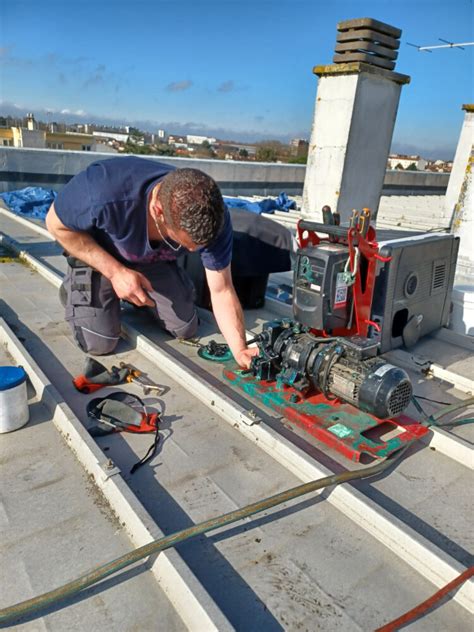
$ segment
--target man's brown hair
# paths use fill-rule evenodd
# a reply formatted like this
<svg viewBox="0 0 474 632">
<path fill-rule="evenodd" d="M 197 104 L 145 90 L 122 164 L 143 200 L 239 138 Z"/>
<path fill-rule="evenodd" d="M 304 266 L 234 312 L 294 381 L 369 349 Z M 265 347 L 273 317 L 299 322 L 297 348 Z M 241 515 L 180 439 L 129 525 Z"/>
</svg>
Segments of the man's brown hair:
<svg viewBox="0 0 474 632">
<path fill-rule="evenodd" d="M 158 191 L 158 198 L 161 203 L 166 221 L 174 228 L 186 231 L 196 245 L 202 246 L 211 243 L 218 234 L 223 224 L 225 207 L 221 192 L 215 181 L 209 176 L 200 170 L 188 168 L 174 170 L 165 176 Z"/>
</svg>

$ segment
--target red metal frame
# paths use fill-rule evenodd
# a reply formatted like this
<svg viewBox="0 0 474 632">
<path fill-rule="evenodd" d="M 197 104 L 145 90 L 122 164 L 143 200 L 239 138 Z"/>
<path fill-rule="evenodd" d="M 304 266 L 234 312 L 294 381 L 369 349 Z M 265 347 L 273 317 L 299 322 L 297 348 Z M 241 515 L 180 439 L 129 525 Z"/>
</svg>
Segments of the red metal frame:
<svg viewBox="0 0 474 632">
<path fill-rule="evenodd" d="M 308 246 L 316 246 L 323 242 L 340 243 L 348 246 L 349 252 L 351 271 L 354 272 L 356 249 L 358 247 L 360 255 L 364 257 L 367 262 L 367 268 L 363 277 L 360 272 L 360 263 L 353 287 L 354 312 L 355 316 L 351 328 L 335 328 L 330 335 L 343 336 L 359 335 L 366 338 L 370 325 L 379 330 L 379 325 L 371 320 L 371 313 L 377 265 L 377 261 L 388 262 L 391 257 L 382 257 L 379 253 L 379 248 L 376 239 L 376 232 L 373 226 L 369 226 L 366 238 L 361 234 L 357 227 L 352 227 L 348 229 L 347 237 L 343 238 L 334 236 L 322 238 L 314 231 L 300 228 L 301 219 L 297 226 L 298 241 L 302 249 Z M 323 336 L 327 335 L 325 331 L 313 330 L 317 335 Z"/>
<path fill-rule="evenodd" d="M 385 458 L 405 445 L 410 441 L 426 434 L 429 428 L 402 414 L 399 418 L 380 419 L 338 399 L 327 399 L 321 392 L 304 397 L 293 388 L 288 386 L 279 387 L 275 381 L 260 381 L 243 371 L 224 368 L 224 376 L 235 386 L 239 387 L 248 395 L 283 415 L 287 421 L 300 427 L 318 440 L 353 461 L 359 462 L 363 454 L 373 458 Z M 384 440 L 383 435 L 391 431 L 397 431 L 397 435 Z M 383 436 L 371 436 L 373 433 Z"/>
</svg>

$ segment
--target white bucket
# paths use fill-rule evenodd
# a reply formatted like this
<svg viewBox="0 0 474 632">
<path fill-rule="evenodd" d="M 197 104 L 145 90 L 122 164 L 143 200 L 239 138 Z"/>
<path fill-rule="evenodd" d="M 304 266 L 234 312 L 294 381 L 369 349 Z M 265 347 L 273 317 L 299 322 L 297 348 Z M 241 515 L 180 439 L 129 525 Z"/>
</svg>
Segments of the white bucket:
<svg viewBox="0 0 474 632">
<path fill-rule="evenodd" d="M 0 368 L 0 433 L 7 433 L 18 429 L 25 425 L 29 419 L 29 412 L 27 394 L 26 373 L 22 367 L 4 366 Z"/>
</svg>

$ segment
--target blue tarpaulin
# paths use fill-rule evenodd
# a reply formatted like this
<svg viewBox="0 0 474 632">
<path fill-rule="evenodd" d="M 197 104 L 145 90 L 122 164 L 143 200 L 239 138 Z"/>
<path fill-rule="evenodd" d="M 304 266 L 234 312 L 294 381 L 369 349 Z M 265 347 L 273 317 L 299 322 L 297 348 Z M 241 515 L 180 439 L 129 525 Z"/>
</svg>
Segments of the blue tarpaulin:
<svg viewBox="0 0 474 632">
<path fill-rule="evenodd" d="M 47 212 L 50 206 L 54 201 L 57 195 L 55 191 L 39 187 L 25 187 L 27 188 L 9 192 L 1 193 L 0 196 L 12 211 L 23 216 L 44 220 Z M 237 208 L 241 208 L 257 214 L 266 213 L 273 213 L 274 210 L 287 211 L 296 208 L 296 202 L 288 198 L 287 194 L 283 192 L 276 198 L 267 198 L 257 202 L 252 202 L 243 199 L 224 196 L 224 201 L 228 207 Z"/>
<path fill-rule="evenodd" d="M 241 208 L 257 214 L 266 213 L 272 213 L 276 210 L 284 211 L 288 211 L 296 208 L 296 202 L 289 199 L 286 193 L 282 192 L 277 198 L 267 198 L 258 202 L 253 202 L 243 199 L 224 196 L 224 202 L 228 207 L 237 208 Z"/>
<path fill-rule="evenodd" d="M 34 218 L 44 220 L 49 208 L 56 198 L 56 192 L 50 189 L 46 189 L 41 187 L 26 187 L 26 188 L 14 191 L 1 193 L 0 196 L 9 208 L 13 212 L 26 217 Z"/>
</svg>

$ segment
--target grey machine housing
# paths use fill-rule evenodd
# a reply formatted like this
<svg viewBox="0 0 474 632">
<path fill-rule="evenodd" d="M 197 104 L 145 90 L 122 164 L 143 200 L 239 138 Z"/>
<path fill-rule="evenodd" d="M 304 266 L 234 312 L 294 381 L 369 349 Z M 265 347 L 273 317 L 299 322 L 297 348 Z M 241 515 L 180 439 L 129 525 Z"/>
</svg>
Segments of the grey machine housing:
<svg viewBox="0 0 474 632">
<path fill-rule="evenodd" d="M 383 353 L 403 345 L 410 348 L 421 337 L 448 324 L 451 307 L 451 297 L 460 238 L 444 233 L 417 233 L 390 229 L 377 231 L 379 254 L 390 260 L 377 262 L 372 305 L 368 338 L 378 344 L 378 352 Z M 346 327 L 350 324 L 353 304 L 353 286 L 345 286 L 343 273 L 349 254 L 348 245 L 326 242 L 301 248 L 298 252 L 294 275 L 293 300 L 293 315 L 296 321 L 309 328 L 329 332 L 338 327 Z M 363 279 L 367 268 L 367 262 L 361 254 L 359 268 Z M 345 233 L 348 227 L 332 227 L 328 229 Z"/>
<path fill-rule="evenodd" d="M 383 353 L 403 345 L 409 347 L 415 344 L 419 338 L 448 324 L 451 307 L 451 298 L 460 239 L 450 234 L 430 233 L 421 234 L 392 231 L 378 231 L 379 252 L 382 257 L 392 257 L 387 263 L 379 262 L 374 290 L 371 320 L 379 325 L 380 331 L 373 330 L 371 338 L 380 342 L 379 352 Z"/>
</svg>

